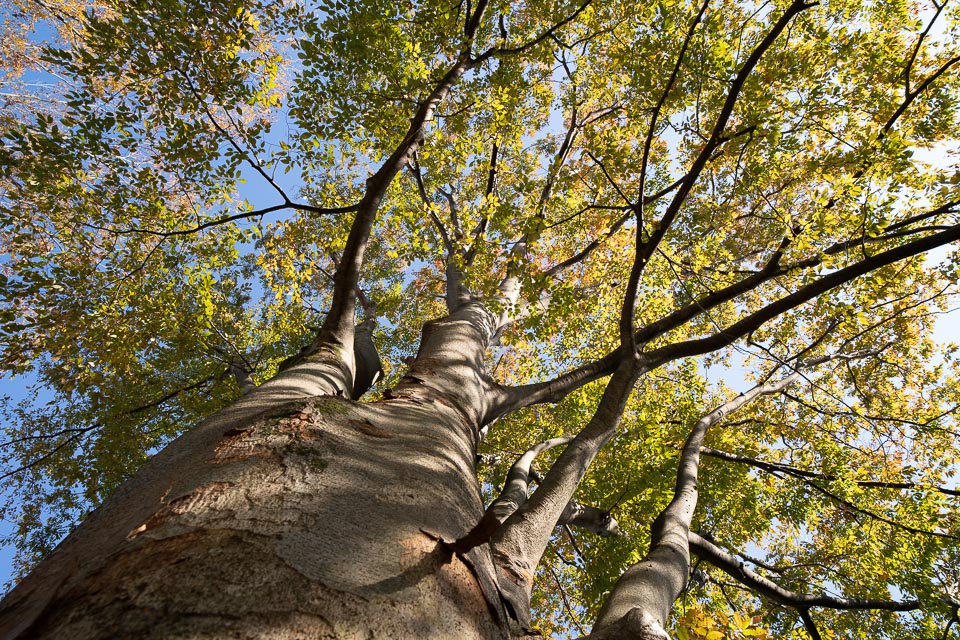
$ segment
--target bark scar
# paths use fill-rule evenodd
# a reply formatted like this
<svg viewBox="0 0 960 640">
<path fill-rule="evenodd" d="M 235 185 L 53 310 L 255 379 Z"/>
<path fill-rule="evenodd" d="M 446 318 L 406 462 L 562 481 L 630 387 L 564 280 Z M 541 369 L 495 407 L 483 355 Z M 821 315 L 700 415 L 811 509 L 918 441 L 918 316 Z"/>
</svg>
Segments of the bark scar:
<svg viewBox="0 0 960 640">
<path fill-rule="evenodd" d="M 354 427 L 365 435 L 376 438 L 383 439 L 393 438 L 395 435 L 375 425 L 367 419 L 363 419 L 361 420 L 351 420 L 347 421 L 348 425 Z"/>
<path fill-rule="evenodd" d="M 214 500 L 235 484 L 230 482 L 214 482 L 202 486 L 187 494 L 176 498 L 159 509 L 138 527 L 129 532 L 126 536 L 128 540 L 132 540 L 141 534 L 155 528 L 171 518 L 189 512 L 202 503 Z"/>
</svg>

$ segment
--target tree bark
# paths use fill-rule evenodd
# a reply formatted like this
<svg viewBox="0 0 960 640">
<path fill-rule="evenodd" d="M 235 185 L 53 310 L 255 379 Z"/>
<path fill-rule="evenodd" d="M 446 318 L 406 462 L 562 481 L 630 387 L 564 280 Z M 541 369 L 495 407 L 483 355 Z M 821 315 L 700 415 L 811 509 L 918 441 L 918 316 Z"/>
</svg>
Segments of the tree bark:
<svg viewBox="0 0 960 640">
<path fill-rule="evenodd" d="M 497 569 L 503 594 L 519 630 L 531 630 L 529 606 L 536 568 L 542 557 L 554 528 L 560 523 L 577 488 L 597 453 L 614 435 L 619 424 L 629 395 L 638 377 L 645 372 L 645 363 L 628 361 L 621 364 L 608 383 L 596 412 L 590 422 L 567 446 L 544 477 L 537 490 L 494 533 L 490 540 L 490 546 Z"/>
<path fill-rule="evenodd" d="M 409 374 L 382 402 L 361 404 L 340 396 L 328 361 L 320 377 L 309 375 L 310 359 L 282 373 L 174 441 L 91 515 L 0 604 L 0 638 L 358 638 L 507 638 L 507 617 L 500 602 L 492 559 L 486 546 L 455 555 L 441 541 L 458 539 L 479 521 L 484 510 L 473 464 L 489 381 L 483 369 L 482 354 L 495 328 L 495 319 L 479 305 L 468 305 L 453 316 L 427 324 L 419 357 Z"/>
</svg>

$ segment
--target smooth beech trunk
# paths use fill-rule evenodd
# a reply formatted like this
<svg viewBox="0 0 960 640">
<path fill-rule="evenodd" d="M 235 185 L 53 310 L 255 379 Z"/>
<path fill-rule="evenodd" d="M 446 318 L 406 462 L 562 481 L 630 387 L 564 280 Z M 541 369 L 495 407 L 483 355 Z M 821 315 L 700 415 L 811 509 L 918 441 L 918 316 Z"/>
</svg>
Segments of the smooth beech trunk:
<svg viewBox="0 0 960 640">
<path fill-rule="evenodd" d="M 154 458 L 74 532 L 6 598 L 0 611 L 0 638 L 12 638 L 502 638 L 510 635 L 487 545 L 456 555 L 441 540 L 456 540 L 479 521 L 484 510 L 473 464 L 485 399 L 495 388 L 483 371 L 482 354 L 492 334 L 493 318 L 479 306 L 467 306 L 456 315 L 426 324 L 421 352 L 409 375 L 380 402 L 364 404 L 324 393 L 304 372 L 317 362 L 312 358 L 283 373 L 183 435 Z M 336 367 L 327 367 L 321 386 L 336 387 Z"/>
</svg>

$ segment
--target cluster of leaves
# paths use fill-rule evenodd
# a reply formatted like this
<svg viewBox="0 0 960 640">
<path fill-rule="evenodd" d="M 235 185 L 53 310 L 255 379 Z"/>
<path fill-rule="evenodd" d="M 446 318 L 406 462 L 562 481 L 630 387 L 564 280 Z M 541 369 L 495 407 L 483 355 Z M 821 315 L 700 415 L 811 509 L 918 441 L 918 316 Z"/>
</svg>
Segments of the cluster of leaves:
<svg viewBox="0 0 960 640">
<path fill-rule="evenodd" d="M 761 620 L 759 616 L 747 617 L 735 612 L 733 615 L 728 615 L 722 611 L 718 611 L 716 620 L 709 616 L 696 606 L 685 611 L 678 621 L 680 625 L 677 629 L 678 640 L 715 640 L 734 639 L 739 640 L 753 638 L 760 640 L 768 640 L 770 634 L 768 630 L 760 626 Z"/>
</svg>

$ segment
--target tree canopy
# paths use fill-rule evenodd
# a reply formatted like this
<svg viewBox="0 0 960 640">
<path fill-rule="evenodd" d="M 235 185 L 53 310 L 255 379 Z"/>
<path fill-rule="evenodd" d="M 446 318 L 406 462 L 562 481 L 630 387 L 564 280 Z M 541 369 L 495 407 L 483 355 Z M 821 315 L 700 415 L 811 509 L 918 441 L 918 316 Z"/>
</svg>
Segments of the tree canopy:
<svg viewBox="0 0 960 640">
<path fill-rule="evenodd" d="M 960 551 L 958 387 L 954 348 L 934 341 L 933 326 L 957 294 L 960 184 L 960 13 L 946 1 L 597 2 L 592 0 L 484 1 L 100 0 L 89 4 L 20 0 L 2 11 L 5 30 L 47 24 L 54 40 L 40 47 L 39 35 L 3 38 L 0 60 L 16 90 L 0 107 L 0 372 L 30 381 L 36 398 L 3 403 L 2 485 L 20 572 L 26 571 L 151 455 L 190 426 L 264 381 L 319 335 L 352 336 L 356 322 L 374 334 L 385 376 L 364 399 L 388 393 L 416 354 L 423 324 L 455 310 L 460 297 L 479 299 L 504 320 L 486 357 L 489 372 L 506 393 L 479 449 L 478 473 L 492 501 L 519 455 L 545 441 L 588 433 L 617 383 L 628 390 L 616 408 L 618 427 L 595 438 L 601 448 L 576 486 L 575 501 L 616 520 L 617 534 L 600 536 L 570 525 L 556 529 L 537 571 L 533 622 L 545 635 L 585 633 L 626 569 L 646 558 L 653 519 L 689 486 L 681 473 L 695 453 L 691 579 L 674 608 L 673 633 L 682 640 L 756 637 L 953 638 L 960 632 Z M 546 474 L 562 447 L 551 442 L 533 465 Z M 519 502 L 543 478 L 527 469 Z"/>
</svg>

